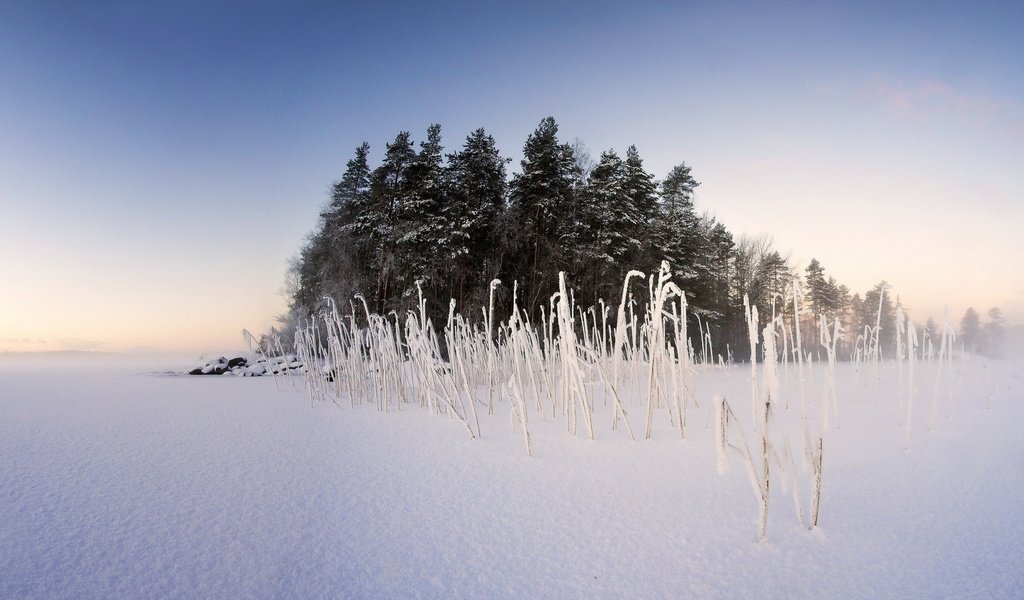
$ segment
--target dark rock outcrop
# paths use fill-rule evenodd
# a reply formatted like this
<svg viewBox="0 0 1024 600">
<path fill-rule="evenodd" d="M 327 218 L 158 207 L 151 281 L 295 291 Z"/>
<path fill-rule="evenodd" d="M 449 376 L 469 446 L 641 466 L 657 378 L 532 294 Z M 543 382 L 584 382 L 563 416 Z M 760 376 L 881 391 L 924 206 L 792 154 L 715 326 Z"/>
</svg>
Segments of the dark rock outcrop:
<svg viewBox="0 0 1024 600">
<path fill-rule="evenodd" d="M 271 357 L 270 359 L 260 358 L 256 359 L 240 356 L 229 359 L 222 356 L 208 361 L 202 366 L 187 371 L 189 375 L 217 375 L 232 374 L 238 376 L 261 376 L 271 373 L 275 374 L 302 373 L 304 364 L 293 355 Z"/>
</svg>

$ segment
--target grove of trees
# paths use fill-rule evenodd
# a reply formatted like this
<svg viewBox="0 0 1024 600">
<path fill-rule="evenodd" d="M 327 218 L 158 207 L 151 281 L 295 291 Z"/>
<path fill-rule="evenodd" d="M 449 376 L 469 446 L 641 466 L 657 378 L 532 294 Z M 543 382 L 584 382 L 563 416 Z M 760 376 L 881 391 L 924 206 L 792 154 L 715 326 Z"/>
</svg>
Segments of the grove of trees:
<svg viewBox="0 0 1024 600">
<path fill-rule="evenodd" d="M 813 258 L 801 274 L 767 237 L 735 236 L 710 213 L 697 211 L 693 200 L 699 184 L 686 162 L 680 162 L 660 181 L 647 171 L 637 147 L 604 150 L 595 162 L 581 145 L 561 142 L 556 121 L 547 116 L 527 138 L 518 171 L 509 176 L 507 160 L 483 128 L 470 133 L 454 151 L 446 154 L 439 124 L 430 125 L 418 146 L 408 131 L 398 133 L 375 168 L 369 164 L 370 144 L 360 144 L 333 187 L 319 222 L 291 266 L 287 327 L 327 308 L 330 296 L 345 310 L 359 293 L 372 311 L 401 313 L 417 306 L 421 290 L 434 323 L 446 317 L 452 298 L 457 311 L 474 319 L 487 304 L 492 279 L 502 280 L 495 297 L 497 314 L 508 314 L 514 292 L 517 304 L 538 324 L 557 285 L 558 272 L 565 272 L 579 305 L 612 312 L 618 305 L 626 272 L 636 269 L 653 274 L 663 259 L 671 264 L 673 279 L 686 293 L 693 334 L 709 331 L 717 353 L 740 360 L 748 355 L 743 297 L 759 307 L 763 322 L 774 314 L 800 315 L 804 348 L 817 348 L 817 321 L 840 319 L 846 332 L 840 355 L 849 356 L 863 328 L 879 325 L 881 346 L 892 355 L 898 299 L 894 301 L 884 280 L 860 296 L 839 283 Z M 973 350 L 981 350 L 982 339 L 995 340 L 1002 322 L 987 329 L 969 319 L 961 327 Z M 631 285 L 641 311 L 646 297 L 646 284 L 635 278 Z"/>
</svg>

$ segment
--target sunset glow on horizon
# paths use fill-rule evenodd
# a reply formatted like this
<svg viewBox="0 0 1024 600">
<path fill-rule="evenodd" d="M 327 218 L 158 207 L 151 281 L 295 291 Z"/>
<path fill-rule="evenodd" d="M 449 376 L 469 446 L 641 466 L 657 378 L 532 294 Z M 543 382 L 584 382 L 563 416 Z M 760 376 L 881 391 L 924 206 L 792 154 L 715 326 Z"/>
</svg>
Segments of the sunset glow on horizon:
<svg viewBox="0 0 1024 600">
<path fill-rule="evenodd" d="M 983 313 L 998 305 L 1010 325 L 1024 324 L 1024 45 L 1024 4 L 1012 3 L 789 8 L 605 3 L 390 5 L 386 7 L 325 3 L 301 8 L 277 1 L 235 6 L 159 3 L 32 3 L 0 7 L 0 231 L 0 352 L 63 350 L 224 352 L 243 347 L 241 329 L 260 334 L 287 308 L 283 292 L 288 261 L 297 253 L 356 146 L 367 141 L 373 167 L 401 129 L 422 141 L 429 123 L 441 123 L 446 151 L 455 150 L 472 130 L 484 126 L 517 173 L 523 144 L 542 118 L 554 115 L 562 142 L 579 138 L 594 155 L 636 144 L 647 168 L 659 179 L 684 160 L 698 181 L 696 209 L 713 213 L 735 236 L 768 234 L 801 274 L 812 257 L 855 294 L 886 280 L 914 320 L 958 321 L 969 305 Z"/>
</svg>

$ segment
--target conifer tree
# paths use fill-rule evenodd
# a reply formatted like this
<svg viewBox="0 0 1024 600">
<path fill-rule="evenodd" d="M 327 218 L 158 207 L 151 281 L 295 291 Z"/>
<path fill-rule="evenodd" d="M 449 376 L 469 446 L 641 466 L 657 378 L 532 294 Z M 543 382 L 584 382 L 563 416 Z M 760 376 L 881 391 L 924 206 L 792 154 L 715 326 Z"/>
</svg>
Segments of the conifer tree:
<svg viewBox="0 0 1024 600">
<path fill-rule="evenodd" d="M 573 253 L 578 280 L 589 288 L 583 293 L 593 303 L 610 291 L 609 286 L 627 262 L 629 256 L 635 256 L 639 248 L 639 241 L 629 235 L 635 228 L 636 215 L 625 189 L 625 164 L 613 149 L 602 153 L 598 162 L 591 171 L 586 185 L 579 200 L 577 215 L 577 229 L 572 237 L 569 248 Z"/>
<path fill-rule="evenodd" d="M 887 282 L 882 281 L 865 294 L 862 309 L 862 322 L 869 327 L 880 326 L 879 341 L 883 356 L 895 356 L 895 310 Z"/>
<path fill-rule="evenodd" d="M 794 272 L 789 263 L 788 259 L 783 257 L 776 249 L 764 256 L 759 267 L 759 275 L 764 284 L 765 306 L 770 306 L 774 303 L 776 307 L 776 312 L 781 313 L 790 308 L 789 293 L 794 277 Z"/>
<path fill-rule="evenodd" d="M 565 250 L 566 242 L 576 230 L 576 187 L 580 176 L 571 145 L 559 143 L 557 136 L 558 127 L 553 117 L 546 117 L 528 138 L 524 147 L 521 164 L 522 172 L 514 176 L 510 189 L 510 208 L 514 222 L 518 228 L 518 235 L 511 239 L 511 249 L 517 258 L 508 265 L 509 276 L 506 282 L 518 277 L 523 281 L 524 305 L 533 310 L 537 309 L 542 298 L 554 289 L 558 271 L 568 266 Z"/>
<path fill-rule="evenodd" d="M 442 269 L 446 272 L 442 259 L 448 248 L 448 234 L 450 226 L 442 212 L 445 201 L 446 187 L 442 162 L 441 129 L 439 124 L 432 124 L 427 130 L 427 139 L 420 144 L 420 150 L 408 165 L 403 183 L 400 190 L 395 235 L 395 254 L 400 266 L 395 272 L 396 292 L 405 298 L 414 298 L 416 293 L 415 282 L 421 280 L 435 289 L 441 285 Z"/>
<path fill-rule="evenodd" d="M 860 293 L 854 293 L 850 302 L 850 325 L 854 336 L 860 335 L 865 325 L 864 316 L 864 303 Z"/>
<path fill-rule="evenodd" d="M 461 150 L 448 156 L 447 178 L 450 182 L 449 197 L 443 210 L 449 230 L 442 244 L 444 251 L 442 258 L 453 266 L 454 276 L 449 297 L 456 298 L 459 307 L 463 307 L 471 298 L 474 305 L 482 303 L 486 295 L 479 293 L 486 290 L 490 281 L 499 275 L 504 245 L 499 238 L 498 224 L 506 209 L 508 188 L 505 165 L 509 160 L 501 157 L 493 138 L 481 127 L 468 136 Z"/>
<path fill-rule="evenodd" d="M 623 184 L 624 191 L 629 200 L 635 215 L 631 229 L 625 232 L 630 239 L 637 240 L 636 249 L 626 257 L 626 267 L 633 268 L 650 269 L 659 264 L 662 259 L 657 257 L 655 251 L 656 241 L 651 234 L 659 213 L 658 194 L 658 185 L 653 176 L 644 169 L 642 160 L 635 145 L 627 147 L 624 169 Z M 624 277 L 626 271 L 620 268 L 620 274 Z"/>
<path fill-rule="evenodd" d="M 370 172 L 368 162 L 369 144 L 364 142 L 355 150 L 355 156 L 346 163 L 346 169 L 341 179 L 332 186 L 329 204 L 321 214 L 327 236 L 332 242 L 350 234 L 357 214 L 363 210 L 369 198 Z"/>
<path fill-rule="evenodd" d="M 694 270 L 699 274 L 699 278 L 689 283 L 689 288 L 685 289 L 690 307 L 689 313 L 695 318 L 699 316 L 705 328 L 711 329 L 716 339 L 721 339 L 729 322 L 729 317 L 733 307 L 730 301 L 730 286 L 733 274 L 734 244 L 732 234 L 713 217 L 705 213 L 698 221 L 700 247 Z M 695 321 L 690 331 L 695 332 L 699 330 Z"/>
<path fill-rule="evenodd" d="M 806 269 L 805 282 L 806 296 L 810 303 L 811 312 L 817 315 L 822 315 L 826 314 L 829 303 L 827 282 L 824 276 L 824 269 L 816 258 L 812 258 Z"/>
<path fill-rule="evenodd" d="M 365 142 L 356 149 L 355 156 L 347 162 L 346 170 L 341 179 L 332 186 L 329 203 L 321 212 L 320 224 L 302 249 L 295 270 L 297 285 L 292 299 L 293 309 L 304 315 L 314 312 L 321 306 L 324 296 L 345 297 L 359 290 L 367 266 L 357 260 L 360 255 L 356 248 L 358 240 L 353 229 L 355 219 L 368 199 L 369 171 L 367 160 L 369 146 Z"/>
<path fill-rule="evenodd" d="M 969 307 L 966 311 L 960 322 L 960 330 L 959 334 L 965 349 L 969 352 L 977 352 L 984 346 L 983 333 L 979 314 L 973 307 Z"/>
<path fill-rule="evenodd" d="M 694 189 L 700 184 L 692 177 L 690 167 L 683 163 L 673 168 L 661 184 L 661 201 L 659 214 L 654 229 L 656 251 L 665 259 L 669 260 L 675 280 L 685 289 L 691 289 L 698 276 L 696 267 L 701 245 L 699 226 L 699 219 L 694 209 L 693 200 Z"/>
<path fill-rule="evenodd" d="M 409 167 L 416 157 L 408 131 L 403 131 L 398 134 L 393 142 L 387 145 L 384 160 L 371 174 L 369 198 L 366 207 L 356 218 L 355 229 L 365 242 L 370 253 L 370 269 L 374 275 L 375 285 L 374 294 L 375 308 L 382 310 L 393 293 L 392 280 L 399 266 L 396 255 L 397 229 L 403 194 L 405 190 Z"/>
<path fill-rule="evenodd" d="M 712 277 L 712 287 L 708 309 L 724 315 L 729 304 L 729 284 L 731 279 L 735 245 L 732 235 L 725 226 L 713 217 L 706 215 L 702 222 L 706 223 L 705 228 L 708 232 L 709 246 L 707 256 Z"/>
<path fill-rule="evenodd" d="M 296 285 L 290 304 L 290 309 L 304 316 L 315 311 L 322 296 L 327 270 L 326 266 L 330 255 L 328 241 L 322 228 L 319 228 L 309 236 L 301 249 L 297 260 L 294 266 Z"/>
<path fill-rule="evenodd" d="M 356 149 L 354 157 L 348 161 L 342 178 L 332 186 L 330 203 L 321 214 L 328 255 L 325 266 L 326 272 L 319 295 L 318 304 L 326 295 L 339 300 L 351 297 L 366 287 L 369 281 L 369 264 L 365 259 L 366 253 L 361 250 L 367 245 L 358 235 L 355 228 L 356 217 L 363 211 L 369 200 L 369 182 L 370 172 L 368 161 L 369 145 L 365 142 Z"/>
<path fill-rule="evenodd" d="M 836 316 L 844 320 L 845 323 L 849 324 L 848 316 L 851 306 L 851 298 L 849 289 L 846 285 L 840 284 L 836 287 L 836 304 L 835 306 Z"/>
</svg>

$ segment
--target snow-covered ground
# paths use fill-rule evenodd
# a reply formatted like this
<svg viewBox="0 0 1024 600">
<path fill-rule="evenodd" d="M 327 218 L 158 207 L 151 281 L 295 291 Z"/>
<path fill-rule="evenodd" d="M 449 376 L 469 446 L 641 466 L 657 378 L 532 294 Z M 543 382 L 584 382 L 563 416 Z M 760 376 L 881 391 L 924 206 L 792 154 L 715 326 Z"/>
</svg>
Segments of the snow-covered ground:
<svg viewBox="0 0 1024 600">
<path fill-rule="evenodd" d="M 611 431 L 611 410 L 596 401 L 594 441 L 568 434 L 561 415 L 529 414 L 534 456 L 527 457 L 521 433 L 511 430 L 508 405 L 499 402 L 493 416 L 480 411 L 482 439 L 471 440 L 464 426 L 413 405 L 384 415 L 372 404 L 312 403 L 302 387 L 279 392 L 271 378 L 169 376 L 153 373 L 186 364 L 141 364 L 110 358 L 70 366 L 23 358 L 0 360 L 0 598 L 240 597 L 311 598 L 557 598 L 750 597 L 821 598 L 1021 598 L 1024 594 L 1024 371 L 1019 362 L 957 361 L 951 389 L 934 387 L 935 368 L 918 365 L 918 390 L 907 449 L 893 364 L 875 369 L 838 365 L 838 415 L 824 436 L 824 474 L 820 528 L 807 530 L 810 475 L 801 468 L 775 469 L 772 480 L 767 543 L 757 542 L 757 502 L 738 453 L 723 475 L 716 470 L 712 394 L 728 397 L 752 446 L 749 367 L 697 371 L 698 408 L 691 408 L 684 442 L 670 425 L 667 412 L 656 413 L 653 439 L 632 441 L 624 430 Z M 788 447 L 801 463 L 799 384 L 792 364 L 783 374 L 772 434 L 777 450 Z M 821 401 L 823 368 L 817 364 L 805 379 L 804 392 L 812 406 Z M 629 416 L 639 439 L 643 437 L 643 406 L 635 404 Z M 938 420 L 928 428 L 933 397 L 937 400 Z M 799 489 L 800 521 L 792 492 Z"/>
</svg>

